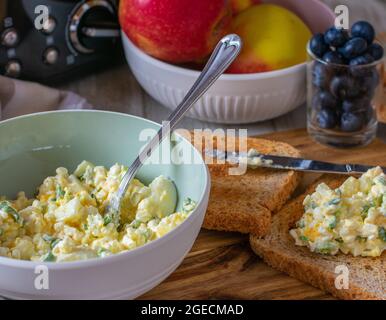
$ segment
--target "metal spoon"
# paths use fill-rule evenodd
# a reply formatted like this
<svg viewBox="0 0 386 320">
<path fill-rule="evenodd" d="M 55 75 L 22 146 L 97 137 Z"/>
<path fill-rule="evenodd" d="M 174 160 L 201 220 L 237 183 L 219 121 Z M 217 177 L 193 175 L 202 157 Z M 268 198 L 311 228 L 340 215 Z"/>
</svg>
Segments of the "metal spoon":
<svg viewBox="0 0 386 320">
<path fill-rule="evenodd" d="M 240 37 L 234 34 L 230 34 L 221 39 L 202 72 L 194 84 L 178 107 L 174 110 L 167 120 L 157 133 L 143 149 L 134 161 L 123 178 L 117 191 L 111 198 L 109 205 L 105 208 L 105 213 L 119 214 L 122 199 L 126 192 L 130 183 L 144 163 L 151 155 L 154 150 L 175 127 L 187 112 L 194 104 L 214 83 L 236 58 L 240 52 L 242 45 Z"/>
</svg>

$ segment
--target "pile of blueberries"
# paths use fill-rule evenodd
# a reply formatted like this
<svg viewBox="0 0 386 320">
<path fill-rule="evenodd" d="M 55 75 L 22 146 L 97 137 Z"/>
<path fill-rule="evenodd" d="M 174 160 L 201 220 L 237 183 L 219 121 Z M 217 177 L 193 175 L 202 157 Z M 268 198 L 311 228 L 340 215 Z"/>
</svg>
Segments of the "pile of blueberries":
<svg viewBox="0 0 386 320">
<path fill-rule="evenodd" d="M 325 63 L 315 60 L 312 67 L 312 81 L 314 88 L 314 93 L 312 103 L 312 117 L 319 127 L 325 129 L 333 129 L 348 132 L 360 131 L 370 123 L 374 117 L 374 111 L 371 104 L 376 89 L 379 83 L 379 74 L 373 62 L 381 59 L 384 53 L 382 46 L 374 42 L 375 34 L 373 26 L 365 21 L 358 21 L 351 27 L 351 35 L 346 29 L 332 27 L 323 34 L 316 34 L 310 41 L 310 49 L 314 55 Z"/>
</svg>

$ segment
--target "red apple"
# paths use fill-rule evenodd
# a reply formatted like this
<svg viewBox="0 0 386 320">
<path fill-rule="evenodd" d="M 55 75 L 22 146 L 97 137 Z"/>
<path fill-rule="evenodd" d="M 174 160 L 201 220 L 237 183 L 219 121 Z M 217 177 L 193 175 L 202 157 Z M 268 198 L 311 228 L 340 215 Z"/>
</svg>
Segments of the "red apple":
<svg viewBox="0 0 386 320">
<path fill-rule="evenodd" d="M 140 48 L 147 53 L 159 59 L 173 63 L 182 63 L 202 60 L 208 56 L 222 36 L 226 34 L 230 25 L 232 16 L 230 0 L 121 0 L 119 10 L 119 17 L 121 26 L 126 35 Z"/>
</svg>

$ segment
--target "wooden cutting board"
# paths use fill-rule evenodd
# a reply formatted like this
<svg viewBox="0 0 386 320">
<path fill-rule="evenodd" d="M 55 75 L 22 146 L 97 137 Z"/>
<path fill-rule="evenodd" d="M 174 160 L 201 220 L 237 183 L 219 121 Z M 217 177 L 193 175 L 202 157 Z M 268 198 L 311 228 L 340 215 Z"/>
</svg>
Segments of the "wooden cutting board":
<svg viewBox="0 0 386 320">
<path fill-rule="evenodd" d="M 141 297 L 141 299 L 333 299 L 330 295 L 288 276 L 269 267 L 249 249 L 248 236 L 232 233 L 210 231 L 202 229 L 192 249 L 179 268 L 160 285 Z M 262 137 L 289 143 L 299 149 L 305 157 L 314 159 L 331 161 L 339 163 L 357 163 L 386 166 L 386 145 L 378 139 L 364 148 L 341 150 L 329 148 L 316 143 L 310 139 L 305 130 L 298 130 L 268 134 Z M 303 183 L 314 178 L 311 174 L 307 174 Z"/>
</svg>

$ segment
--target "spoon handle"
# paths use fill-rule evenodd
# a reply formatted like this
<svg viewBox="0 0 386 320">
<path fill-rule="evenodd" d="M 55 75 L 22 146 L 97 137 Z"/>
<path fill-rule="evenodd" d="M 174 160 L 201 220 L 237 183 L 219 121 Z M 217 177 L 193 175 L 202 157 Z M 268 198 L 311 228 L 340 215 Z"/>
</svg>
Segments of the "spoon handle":
<svg viewBox="0 0 386 320">
<path fill-rule="evenodd" d="M 207 91 L 220 76 L 225 71 L 238 55 L 242 46 L 242 42 L 238 35 L 230 34 L 221 39 L 211 56 L 205 67 L 192 87 L 179 105 L 172 113 L 164 124 L 157 133 L 143 149 L 128 170 L 122 180 L 116 195 L 116 201 L 120 202 L 120 200 L 126 192 L 129 184 L 135 176 L 142 165 L 151 155 L 154 150 L 178 123 L 199 98 Z M 112 205 L 116 206 L 116 203 Z"/>
<path fill-rule="evenodd" d="M 234 34 L 230 34 L 221 39 L 217 45 L 203 70 L 193 85 L 180 104 L 169 117 L 168 120 L 170 123 L 170 130 L 173 130 L 177 124 L 197 100 L 202 97 L 202 96 L 225 71 L 238 55 L 241 49 L 242 43 L 240 37 Z"/>
</svg>

